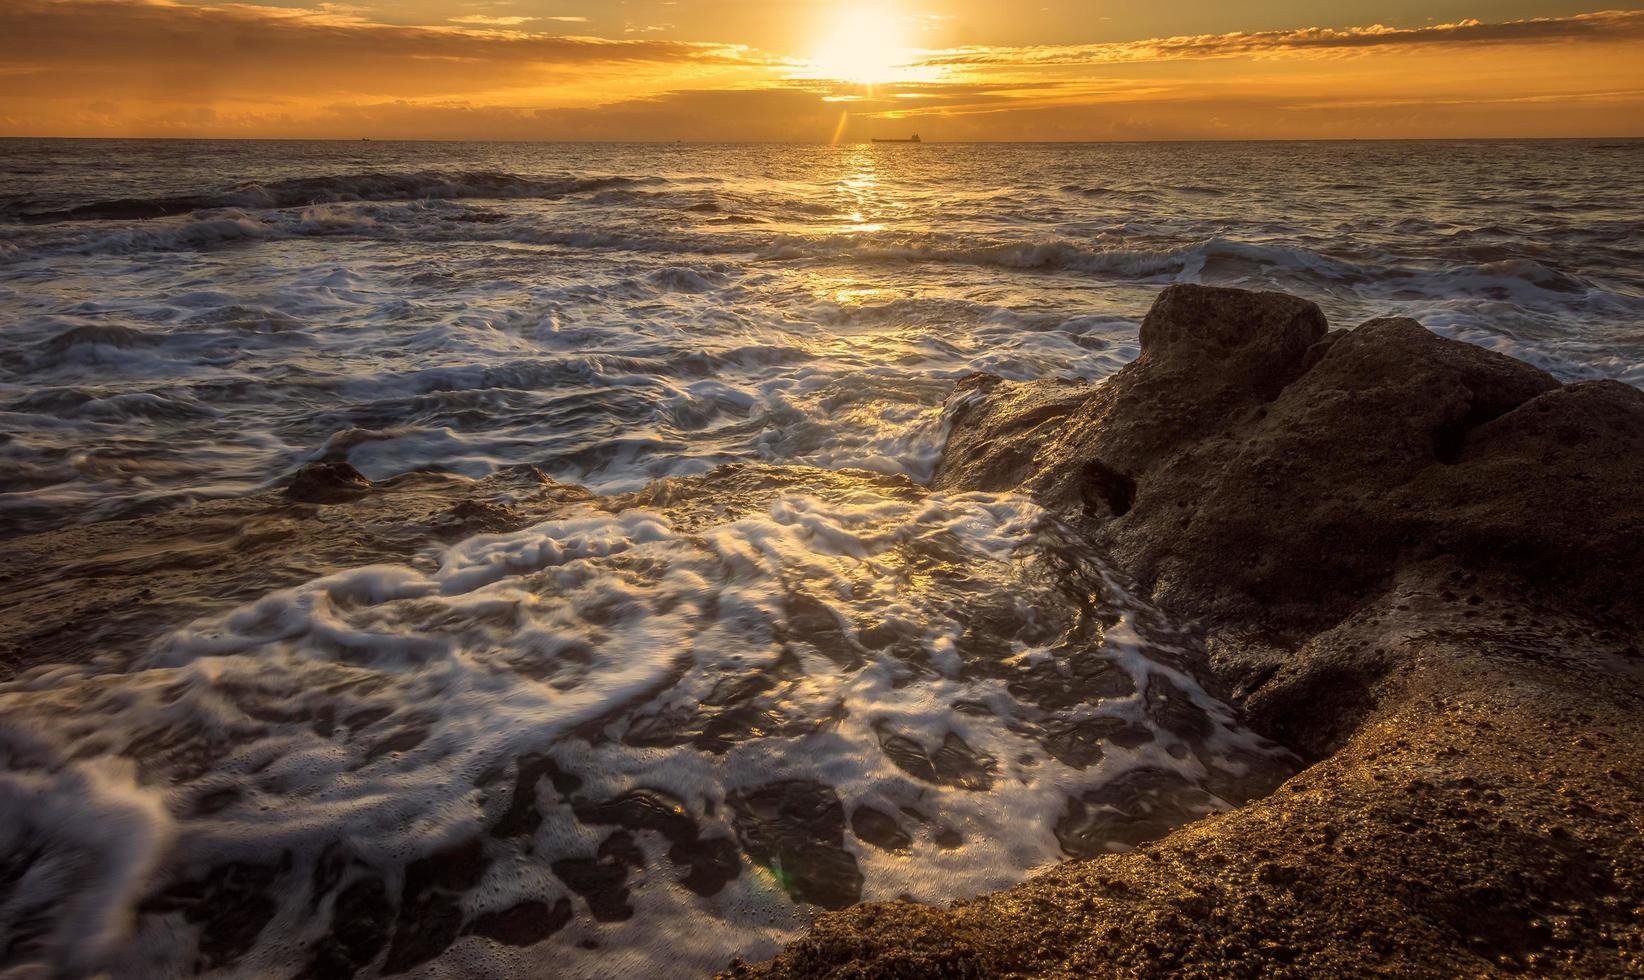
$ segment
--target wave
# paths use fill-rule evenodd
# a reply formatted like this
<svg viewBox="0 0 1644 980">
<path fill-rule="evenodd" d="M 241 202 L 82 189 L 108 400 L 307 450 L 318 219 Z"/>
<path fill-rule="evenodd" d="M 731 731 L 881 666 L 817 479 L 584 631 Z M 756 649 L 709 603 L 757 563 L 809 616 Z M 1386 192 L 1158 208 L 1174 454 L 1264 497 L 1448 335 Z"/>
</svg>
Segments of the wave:
<svg viewBox="0 0 1644 980">
<path fill-rule="evenodd" d="M 555 198 L 573 194 L 603 191 L 647 183 L 659 183 L 661 179 L 614 176 L 541 179 L 486 171 L 454 172 L 426 171 L 400 174 L 380 173 L 309 177 L 239 184 L 222 191 L 202 194 L 111 199 L 55 210 L 22 212 L 21 219 L 32 222 L 83 220 L 137 220 L 168 217 L 215 209 L 276 209 L 355 201 L 404 201 L 421 200 Z"/>
<path fill-rule="evenodd" d="M 0 242 L 0 262 L 18 262 L 53 254 L 126 254 L 153 251 L 203 251 L 267 241 L 327 237 L 438 243 L 503 242 L 587 252 L 628 252 L 649 255 L 741 256 L 776 262 L 844 262 L 903 267 L 931 264 L 969 265 L 1017 272 L 1068 273 L 1142 284 L 1185 282 L 1347 292 L 1372 301 L 1484 300 L 1562 307 L 1600 305 L 1635 310 L 1642 298 L 1623 287 L 1590 281 L 1522 254 L 1523 249 L 1469 241 L 1409 262 L 1378 252 L 1355 251 L 1350 258 L 1293 245 L 1215 237 L 1184 243 L 1169 242 L 1166 229 L 1108 243 L 1070 237 L 1006 239 L 949 233 L 771 234 L 647 223 L 546 225 L 539 214 L 503 214 L 435 196 L 417 200 L 358 199 L 260 211 L 224 207 L 160 221 L 15 232 L 10 242 Z M 628 177 L 546 182 L 492 174 L 500 183 L 419 182 L 429 175 L 394 178 L 400 191 L 420 193 L 436 188 L 449 195 L 480 193 L 546 196 Z M 649 271 L 634 286 L 650 291 L 703 294 L 725 285 L 717 277 L 684 267 Z M 364 184 L 349 184 L 351 192 L 370 192 Z"/>
</svg>

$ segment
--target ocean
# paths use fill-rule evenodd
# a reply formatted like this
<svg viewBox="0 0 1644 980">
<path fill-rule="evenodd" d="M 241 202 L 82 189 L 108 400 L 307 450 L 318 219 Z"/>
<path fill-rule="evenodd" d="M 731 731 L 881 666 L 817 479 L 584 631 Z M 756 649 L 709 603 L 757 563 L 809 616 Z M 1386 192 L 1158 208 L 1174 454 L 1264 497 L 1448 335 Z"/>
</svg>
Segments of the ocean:
<svg viewBox="0 0 1644 980">
<path fill-rule="evenodd" d="M 433 545 L 402 563 L 362 562 L 168 628 L 136 650 L 98 649 L 0 681 L 0 962 L 131 975 L 554 971 L 571 976 L 688 975 L 771 954 L 821 910 L 860 900 L 948 901 L 1007 886 L 1058 860 L 1132 845 L 1147 828 L 1236 805 L 1279 780 L 1297 761 L 1251 731 L 1195 673 L 1191 624 L 1171 623 L 1030 500 L 1007 494 L 928 494 L 957 380 L 971 373 L 1101 381 L 1138 355 L 1138 321 L 1162 286 L 1183 281 L 1285 290 L 1319 302 L 1337 328 L 1389 314 L 1538 365 L 1564 379 L 1644 380 L 1644 141 L 850 145 L 846 146 L 2 140 L 0 165 L 0 541 L 267 494 L 313 460 L 346 461 L 376 482 L 418 473 L 477 482 L 524 468 L 625 503 L 574 502 L 528 528 Z M 706 515 L 692 495 L 731 502 Z"/>
</svg>

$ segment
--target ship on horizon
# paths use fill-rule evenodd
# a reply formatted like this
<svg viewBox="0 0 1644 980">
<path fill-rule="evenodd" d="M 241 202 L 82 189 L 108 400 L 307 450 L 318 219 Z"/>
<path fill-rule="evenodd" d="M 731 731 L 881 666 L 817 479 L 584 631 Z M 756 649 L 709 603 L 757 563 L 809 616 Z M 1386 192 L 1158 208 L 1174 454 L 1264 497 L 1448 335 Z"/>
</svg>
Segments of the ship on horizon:
<svg viewBox="0 0 1644 980">
<path fill-rule="evenodd" d="M 905 139 L 892 139 L 874 138 L 870 141 L 874 143 L 921 143 L 922 141 L 919 135 L 916 133 L 910 137 Z"/>
</svg>

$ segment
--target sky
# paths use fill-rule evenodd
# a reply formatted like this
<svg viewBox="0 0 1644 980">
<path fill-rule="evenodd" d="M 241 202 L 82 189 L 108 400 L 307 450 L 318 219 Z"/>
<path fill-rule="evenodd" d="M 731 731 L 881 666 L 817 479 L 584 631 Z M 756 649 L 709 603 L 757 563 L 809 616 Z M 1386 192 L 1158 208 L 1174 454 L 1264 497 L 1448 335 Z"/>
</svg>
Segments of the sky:
<svg viewBox="0 0 1644 980">
<path fill-rule="evenodd" d="M 230 3 L 183 0 L 0 0 L 0 136 L 58 136 L 839 142 L 919 134 L 926 140 L 1080 140 L 1644 136 L 1644 11 L 1561 2 L 1186 0 L 1152 3 L 1064 0 L 446 0 Z"/>
</svg>

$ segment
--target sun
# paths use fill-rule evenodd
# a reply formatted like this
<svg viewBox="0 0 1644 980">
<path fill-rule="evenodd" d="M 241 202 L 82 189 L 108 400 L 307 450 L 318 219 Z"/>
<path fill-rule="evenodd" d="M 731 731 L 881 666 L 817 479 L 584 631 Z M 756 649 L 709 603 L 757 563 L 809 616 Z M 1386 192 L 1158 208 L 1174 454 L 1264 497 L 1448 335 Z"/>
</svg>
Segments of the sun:
<svg viewBox="0 0 1644 980">
<path fill-rule="evenodd" d="M 905 41 L 905 23 L 902 17 L 886 12 L 862 9 L 843 13 L 831 20 L 809 60 L 813 74 L 821 78 L 866 85 L 881 84 L 900 80 L 910 75 L 914 51 Z"/>
</svg>

